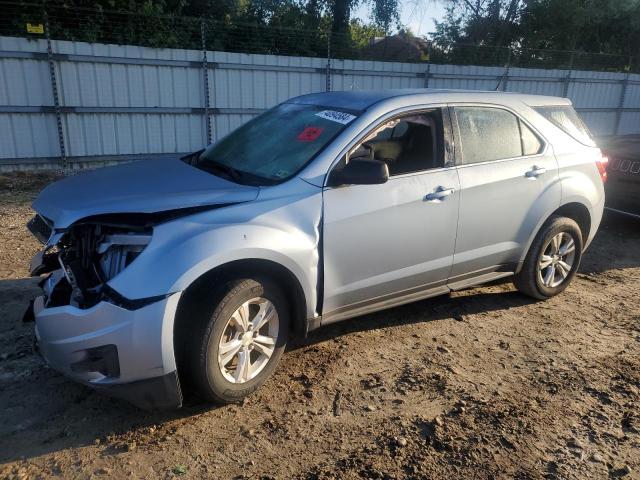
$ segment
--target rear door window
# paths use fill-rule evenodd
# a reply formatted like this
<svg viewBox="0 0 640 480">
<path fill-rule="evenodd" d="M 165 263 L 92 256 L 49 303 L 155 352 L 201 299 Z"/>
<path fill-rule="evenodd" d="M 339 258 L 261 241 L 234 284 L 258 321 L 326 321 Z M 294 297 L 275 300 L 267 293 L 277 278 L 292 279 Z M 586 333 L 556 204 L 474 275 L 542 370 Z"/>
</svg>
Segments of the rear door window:
<svg viewBox="0 0 640 480">
<path fill-rule="evenodd" d="M 596 146 L 588 128 L 571 105 L 553 105 L 551 106 L 545 106 L 533 107 L 536 111 L 557 127 L 581 143 L 590 146 Z"/>
<path fill-rule="evenodd" d="M 469 164 L 522 156 L 522 144 L 518 117 L 509 112 L 498 108 L 484 107 L 455 107 L 454 111 L 457 121 L 457 145 L 460 155 L 463 164 Z"/>
</svg>

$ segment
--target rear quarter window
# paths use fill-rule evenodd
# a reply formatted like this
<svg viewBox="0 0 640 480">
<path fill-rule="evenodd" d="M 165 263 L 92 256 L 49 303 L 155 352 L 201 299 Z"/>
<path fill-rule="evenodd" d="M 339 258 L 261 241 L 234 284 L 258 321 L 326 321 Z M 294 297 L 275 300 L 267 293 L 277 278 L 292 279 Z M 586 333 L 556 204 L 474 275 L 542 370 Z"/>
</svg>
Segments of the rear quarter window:
<svg viewBox="0 0 640 480">
<path fill-rule="evenodd" d="M 550 106 L 545 106 L 533 107 L 535 111 L 542 115 L 546 119 L 576 140 L 581 143 L 588 146 L 596 146 L 591 134 L 589 130 L 572 106 L 568 105 L 554 105 Z"/>
</svg>

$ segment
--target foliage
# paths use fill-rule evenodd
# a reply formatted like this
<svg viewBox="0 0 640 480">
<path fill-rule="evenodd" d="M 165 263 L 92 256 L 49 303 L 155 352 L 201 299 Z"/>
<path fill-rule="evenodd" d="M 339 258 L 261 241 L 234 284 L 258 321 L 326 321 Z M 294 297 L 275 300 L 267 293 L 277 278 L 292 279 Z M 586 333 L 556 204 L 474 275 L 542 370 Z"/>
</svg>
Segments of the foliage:
<svg viewBox="0 0 640 480">
<path fill-rule="evenodd" d="M 375 25 L 380 28 L 383 32 L 388 34 L 391 30 L 391 27 L 394 22 L 399 30 L 401 28 L 398 10 L 398 0 L 374 0 L 373 16 Z"/>
<path fill-rule="evenodd" d="M 153 47 L 186 48 L 201 48 L 201 27 L 205 27 L 205 41 L 208 49 L 218 50 L 290 55 L 326 56 L 328 36 L 331 29 L 333 52 L 341 56 L 351 55 L 369 42 L 370 36 L 383 35 L 391 29 L 391 25 L 398 23 L 397 0 L 49 0 L 45 3 L 16 2 L 0 0 L 0 6 L 5 18 L 0 20 L 0 34 L 24 36 L 26 22 L 44 23 L 46 10 L 52 38 L 92 42 L 143 45 Z M 359 20 L 350 21 L 350 10 L 359 1 L 370 1 L 374 6 L 374 21 L 368 24 Z M 343 8 L 343 26 L 332 15 L 336 9 Z"/>
<path fill-rule="evenodd" d="M 48 19 L 50 36 L 57 39 L 176 48 L 202 48 L 202 28 L 207 49 L 239 52 L 326 57 L 330 46 L 330 56 L 337 58 L 362 58 L 372 38 L 387 35 L 394 30 L 403 31 L 398 14 L 399 0 L 47 0 L 42 3 L 28 3 L 35 1 L 0 0 L 0 35 L 31 36 L 25 32 L 25 23 L 44 23 Z M 438 0 L 448 3 L 446 15 L 431 34 L 430 60 L 437 63 L 615 70 L 640 70 L 640 0 Z M 363 3 L 371 8 L 371 20 L 367 22 L 351 18 L 353 9 Z M 433 0 L 410 0 L 418 3 Z"/>
<path fill-rule="evenodd" d="M 598 67 L 615 69 L 628 68 L 630 60 L 640 61 L 640 0 L 446 0 L 449 5 L 446 16 L 442 22 L 436 22 L 436 30 L 433 34 L 434 43 L 441 53 L 452 56 L 460 54 L 460 44 L 482 45 L 494 48 L 495 52 L 511 51 L 514 60 L 525 67 L 540 64 L 567 67 Z"/>
<path fill-rule="evenodd" d="M 358 19 L 352 19 L 350 23 L 350 34 L 353 42 L 353 46 L 357 49 L 361 49 L 369 45 L 372 38 L 384 36 L 385 32 L 383 28 L 373 25 L 364 23 Z"/>
<path fill-rule="evenodd" d="M 179 476 L 186 475 L 188 471 L 187 465 L 179 464 L 175 465 L 172 469 L 172 473 L 175 475 Z"/>
</svg>

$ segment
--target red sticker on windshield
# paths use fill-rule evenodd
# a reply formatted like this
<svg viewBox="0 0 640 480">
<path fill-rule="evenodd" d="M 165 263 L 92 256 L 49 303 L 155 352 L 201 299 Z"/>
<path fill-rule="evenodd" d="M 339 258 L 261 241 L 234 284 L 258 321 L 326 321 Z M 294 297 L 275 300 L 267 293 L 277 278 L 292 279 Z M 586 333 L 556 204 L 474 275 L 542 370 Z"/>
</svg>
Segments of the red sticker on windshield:
<svg viewBox="0 0 640 480">
<path fill-rule="evenodd" d="M 305 142 L 310 142 L 315 140 L 321 135 L 325 128 L 319 127 L 306 127 L 297 137 L 298 141 Z"/>
</svg>

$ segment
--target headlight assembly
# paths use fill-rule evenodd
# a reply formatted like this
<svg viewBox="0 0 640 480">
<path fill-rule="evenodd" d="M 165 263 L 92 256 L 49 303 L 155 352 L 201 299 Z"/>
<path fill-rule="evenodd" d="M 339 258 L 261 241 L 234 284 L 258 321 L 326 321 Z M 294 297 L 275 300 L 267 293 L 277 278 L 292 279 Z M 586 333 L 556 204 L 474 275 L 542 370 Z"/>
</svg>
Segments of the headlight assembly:
<svg viewBox="0 0 640 480">
<path fill-rule="evenodd" d="M 151 240 L 151 234 L 123 233 L 116 233 L 105 235 L 103 240 L 97 246 L 96 252 L 99 257 L 99 262 L 105 281 L 110 280 L 123 270 L 141 253 Z"/>
<path fill-rule="evenodd" d="M 81 308 L 89 308 L 104 298 L 104 293 L 108 288 L 106 284 L 125 269 L 146 247 L 152 239 L 152 228 L 142 228 L 132 231 L 127 228 L 114 225 L 82 224 L 72 227 L 64 234 L 57 246 L 57 259 L 60 269 L 64 274 L 64 279 L 57 283 L 56 288 L 50 293 L 62 292 L 67 299 L 57 299 L 56 303 L 68 304 Z M 113 300 L 113 294 L 106 299 Z"/>
</svg>

